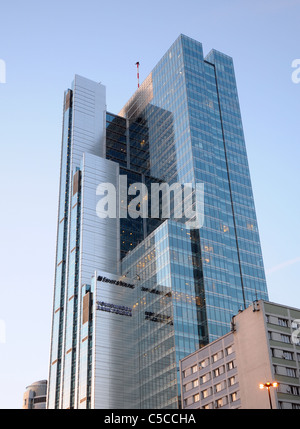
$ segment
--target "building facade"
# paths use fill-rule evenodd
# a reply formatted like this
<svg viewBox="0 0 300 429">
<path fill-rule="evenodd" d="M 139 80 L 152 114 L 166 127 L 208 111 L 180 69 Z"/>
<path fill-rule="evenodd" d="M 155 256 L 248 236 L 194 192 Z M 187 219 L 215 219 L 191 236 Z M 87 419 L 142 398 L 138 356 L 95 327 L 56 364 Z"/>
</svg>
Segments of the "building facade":
<svg viewBox="0 0 300 429">
<path fill-rule="evenodd" d="M 255 302 L 245 310 L 233 317 L 231 331 L 217 340 L 183 359 L 180 364 L 182 405 L 186 409 L 233 409 L 237 408 L 246 409 L 267 409 L 271 407 L 275 409 L 300 409 L 300 339 L 296 334 L 300 324 L 300 310 L 260 300 Z M 277 383 L 278 387 L 270 386 L 271 404 L 266 387 L 260 390 L 259 386 L 267 383 Z"/>
<path fill-rule="evenodd" d="M 204 58 L 201 43 L 181 34 L 118 115 L 106 111 L 105 86 L 76 75 L 71 88 L 65 92 L 59 203 L 48 399 L 48 408 L 104 408 L 116 406 L 115 398 L 119 398 L 119 407 L 154 408 L 179 408 L 180 402 L 179 359 L 224 335 L 230 328 L 231 317 L 241 308 L 245 308 L 256 298 L 268 300 L 265 277 L 232 59 L 214 49 Z M 158 202 L 148 193 L 134 206 L 138 193 L 134 188 L 149 189 L 154 184 L 181 187 L 189 183 L 193 211 L 190 217 L 176 218 L 177 209 L 183 205 L 173 194 L 160 192 Z M 197 211 L 196 188 L 200 182 L 204 187 L 204 223 L 197 228 L 189 226 Z M 115 216 L 103 217 L 105 189 L 115 192 Z M 128 375 L 133 372 L 134 384 L 125 391 L 130 392 L 121 402 L 119 394 L 120 379 L 129 384 Z M 131 327 L 129 336 L 120 334 L 120 329 L 111 329 L 119 319 Z M 105 351 L 97 352 L 100 337 L 106 342 Z M 169 204 L 171 216 L 165 216 L 163 210 Z M 83 318 L 84 308 L 88 308 L 88 318 Z M 121 359 L 122 352 L 129 358 Z M 97 323 L 102 317 L 106 323 Z M 97 278 L 106 278 L 105 283 Z"/>
<path fill-rule="evenodd" d="M 47 380 L 42 380 L 33 383 L 29 386 L 26 387 L 26 390 L 23 396 L 23 409 L 46 409 L 47 395 Z"/>
</svg>

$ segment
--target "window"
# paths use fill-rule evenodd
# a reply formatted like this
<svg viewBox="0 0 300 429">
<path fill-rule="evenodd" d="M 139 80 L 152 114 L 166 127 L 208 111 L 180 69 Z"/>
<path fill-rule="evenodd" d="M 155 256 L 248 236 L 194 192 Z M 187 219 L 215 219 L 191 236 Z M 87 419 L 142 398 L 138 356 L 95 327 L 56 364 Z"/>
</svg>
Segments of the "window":
<svg viewBox="0 0 300 429">
<path fill-rule="evenodd" d="M 237 394 L 237 392 L 233 392 L 235 393 L 230 394 L 230 401 L 233 402 L 237 400 L 238 399 Z"/>
<path fill-rule="evenodd" d="M 222 366 L 217 368 L 212 372 L 214 373 L 214 377 L 217 377 L 225 372 L 225 370 L 224 366 Z"/>
<path fill-rule="evenodd" d="M 198 402 L 200 400 L 200 396 L 199 393 L 193 396 L 193 398 L 194 402 Z"/>
<path fill-rule="evenodd" d="M 286 372 L 287 376 L 294 377 L 298 376 L 297 375 L 296 370 L 292 368 L 286 368 Z"/>
<path fill-rule="evenodd" d="M 215 385 L 215 392 L 217 393 L 224 389 L 226 386 L 226 385 L 225 381 L 222 382 Z"/>
<path fill-rule="evenodd" d="M 278 318 L 278 325 L 285 327 L 288 327 L 288 321 L 286 319 Z"/>
<path fill-rule="evenodd" d="M 213 371 L 214 373 L 214 377 L 218 377 L 220 374 L 219 368 L 218 368 Z"/>
<path fill-rule="evenodd" d="M 268 331 L 268 339 L 271 340 L 272 340 L 272 332 Z"/>
<path fill-rule="evenodd" d="M 213 355 L 212 356 L 212 361 L 213 363 L 217 361 L 223 357 L 223 351 L 219 351 L 219 352 Z"/>
<path fill-rule="evenodd" d="M 207 359 L 202 360 L 199 365 L 200 369 L 202 369 L 206 367 L 208 364 L 209 366 L 209 358 L 205 358 Z"/>
<path fill-rule="evenodd" d="M 289 360 L 294 360 L 294 355 L 292 352 L 280 349 L 275 349 L 271 348 L 271 353 L 272 357 L 277 358 Z"/>
<path fill-rule="evenodd" d="M 213 407 L 213 403 L 210 403 L 202 407 L 204 409 L 212 409 Z"/>
<path fill-rule="evenodd" d="M 203 391 L 202 390 L 202 395 L 203 399 L 204 399 L 211 395 L 212 394 L 212 390 L 213 389 L 209 388 L 207 389 Z"/>
<path fill-rule="evenodd" d="M 232 378 L 231 376 L 228 380 L 229 386 L 231 386 L 235 384 L 236 382 L 236 378 L 234 375 Z"/>
<path fill-rule="evenodd" d="M 184 386 L 184 391 L 186 392 L 190 390 L 191 388 L 192 390 L 192 383 L 190 383 L 192 382 L 188 383 L 185 385 Z"/>
<path fill-rule="evenodd" d="M 194 365 L 192 368 L 192 373 L 196 373 L 197 371 L 197 365 Z"/>
<path fill-rule="evenodd" d="M 211 373 L 209 373 L 211 372 L 207 373 L 201 377 L 200 378 L 200 382 L 201 384 L 205 383 L 211 379 Z"/>
<path fill-rule="evenodd" d="M 222 390 L 222 386 L 221 383 L 217 383 L 219 384 L 215 385 L 215 390 L 216 392 L 220 392 Z"/>
<path fill-rule="evenodd" d="M 290 343 L 290 337 L 289 335 L 281 334 L 281 341 L 285 343 Z"/>
<path fill-rule="evenodd" d="M 198 386 L 199 385 L 199 381 L 200 380 L 196 379 L 192 381 L 192 387 L 194 388 Z"/>
<path fill-rule="evenodd" d="M 226 350 L 226 354 L 227 356 L 233 353 L 233 346 L 229 346 Z"/>
<path fill-rule="evenodd" d="M 292 409 L 300 409 L 300 404 L 298 404 L 292 403 Z"/>
<path fill-rule="evenodd" d="M 217 408 L 222 407 L 223 403 L 222 399 L 220 399 L 216 401 L 216 406 Z"/>
<path fill-rule="evenodd" d="M 228 402 L 228 400 L 226 396 L 225 397 L 218 399 L 215 404 L 216 408 L 219 408 L 227 404 Z"/>
<path fill-rule="evenodd" d="M 299 395 L 299 387 L 295 386 L 290 386 L 291 391 L 292 395 L 300 396 Z"/>
<path fill-rule="evenodd" d="M 234 368 L 234 361 L 229 361 L 231 362 L 227 363 L 227 369 L 230 370 Z"/>
<path fill-rule="evenodd" d="M 191 368 L 189 368 L 185 370 L 184 373 L 184 378 L 188 377 L 191 373 Z"/>
<path fill-rule="evenodd" d="M 283 350 L 283 354 L 282 357 L 287 360 L 293 360 L 293 354 L 292 352 L 284 351 Z"/>
<path fill-rule="evenodd" d="M 36 398 L 33 399 L 34 404 L 39 403 L 46 402 L 46 397 L 44 396 Z"/>
</svg>

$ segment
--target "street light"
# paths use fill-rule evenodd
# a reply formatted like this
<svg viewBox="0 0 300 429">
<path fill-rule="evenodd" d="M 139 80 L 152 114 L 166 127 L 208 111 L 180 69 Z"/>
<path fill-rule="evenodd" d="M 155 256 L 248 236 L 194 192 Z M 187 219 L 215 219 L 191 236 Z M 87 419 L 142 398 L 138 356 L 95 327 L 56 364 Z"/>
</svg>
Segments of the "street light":
<svg viewBox="0 0 300 429">
<path fill-rule="evenodd" d="M 273 408 L 272 405 L 270 390 L 271 387 L 277 388 L 278 387 L 278 383 L 277 382 L 269 383 L 271 382 L 267 382 L 264 384 L 259 384 L 259 388 L 262 389 L 266 388 L 268 391 L 268 393 L 270 405 L 271 410 Z"/>
</svg>

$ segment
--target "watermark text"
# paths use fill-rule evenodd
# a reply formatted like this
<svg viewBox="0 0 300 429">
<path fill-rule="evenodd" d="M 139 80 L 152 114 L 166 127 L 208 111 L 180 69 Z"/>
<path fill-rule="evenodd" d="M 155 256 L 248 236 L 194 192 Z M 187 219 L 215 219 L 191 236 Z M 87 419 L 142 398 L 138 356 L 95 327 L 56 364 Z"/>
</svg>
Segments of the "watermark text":
<svg viewBox="0 0 300 429">
<path fill-rule="evenodd" d="M 6 64 L 4 60 L 2 59 L 0 59 L 0 84 L 5 84 L 6 82 Z"/>
<path fill-rule="evenodd" d="M 127 185 L 127 175 L 119 175 L 119 187 L 107 182 L 98 184 L 95 194 L 101 197 L 96 206 L 96 212 L 98 217 L 102 219 L 107 218 L 125 218 L 130 217 L 133 219 L 141 218 L 176 219 L 181 219 L 187 228 L 192 229 L 198 229 L 202 227 L 204 223 L 204 183 L 198 183 L 194 184 L 188 183 L 181 184 L 176 182 L 171 185 L 167 183 L 151 183 L 149 190 L 145 183 L 137 182 Z"/>
<path fill-rule="evenodd" d="M 4 321 L 0 319 L 0 344 L 3 343 L 3 344 L 6 343 L 6 325 Z"/>
<path fill-rule="evenodd" d="M 291 337 L 292 343 L 297 344 L 295 345 L 300 344 L 300 319 L 297 319 L 293 320 L 292 326 L 294 330 Z"/>
<path fill-rule="evenodd" d="M 296 84 L 300 83 L 300 59 L 294 59 L 291 64 L 292 68 L 296 68 L 295 69 L 292 74 L 291 79 L 292 77 L 292 82 Z"/>
</svg>

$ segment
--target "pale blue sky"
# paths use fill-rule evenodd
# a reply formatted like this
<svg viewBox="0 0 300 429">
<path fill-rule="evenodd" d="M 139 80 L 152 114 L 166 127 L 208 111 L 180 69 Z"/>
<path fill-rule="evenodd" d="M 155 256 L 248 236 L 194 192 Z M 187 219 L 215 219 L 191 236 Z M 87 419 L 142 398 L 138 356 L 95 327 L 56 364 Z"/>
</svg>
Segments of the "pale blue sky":
<svg viewBox="0 0 300 429">
<path fill-rule="evenodd" d="M 202 42 L 205 54 L 213 48 L 233 56 L 245 134 L 270 299 L 276 302 L 300 308 L 299 285 L 300 256 L 299 243 L 299 186 L 300 84 L 294 84 L 291 79 L 293 59 L 300 58 L 299 37 L 300 1 L 284 0 L 179 0 L 126 1 L 64 0 L 41 1 L 37 0 L 11 0 L 1 5 L 0 22 L 0 58 L 6 62 L 7 84 L 0 84 L 1 200 L 0 224 L 1 232 L 1 256 L 0 319 L 6 324 L 6 344 L 0 343 L 0 408 L 18 408 L 22 406 L 22 396 L 26 386 L 35 381 L 48 378 L 48 368 L 54 272 L 63 93 L 70 85 L 75 73 L 103 83 L 107 88 L 108 110 L 117 113 L 136 88 L 136 61 L 140 61 L 140 81 L 144 79 L 181 32 Z"/>
</svg>

